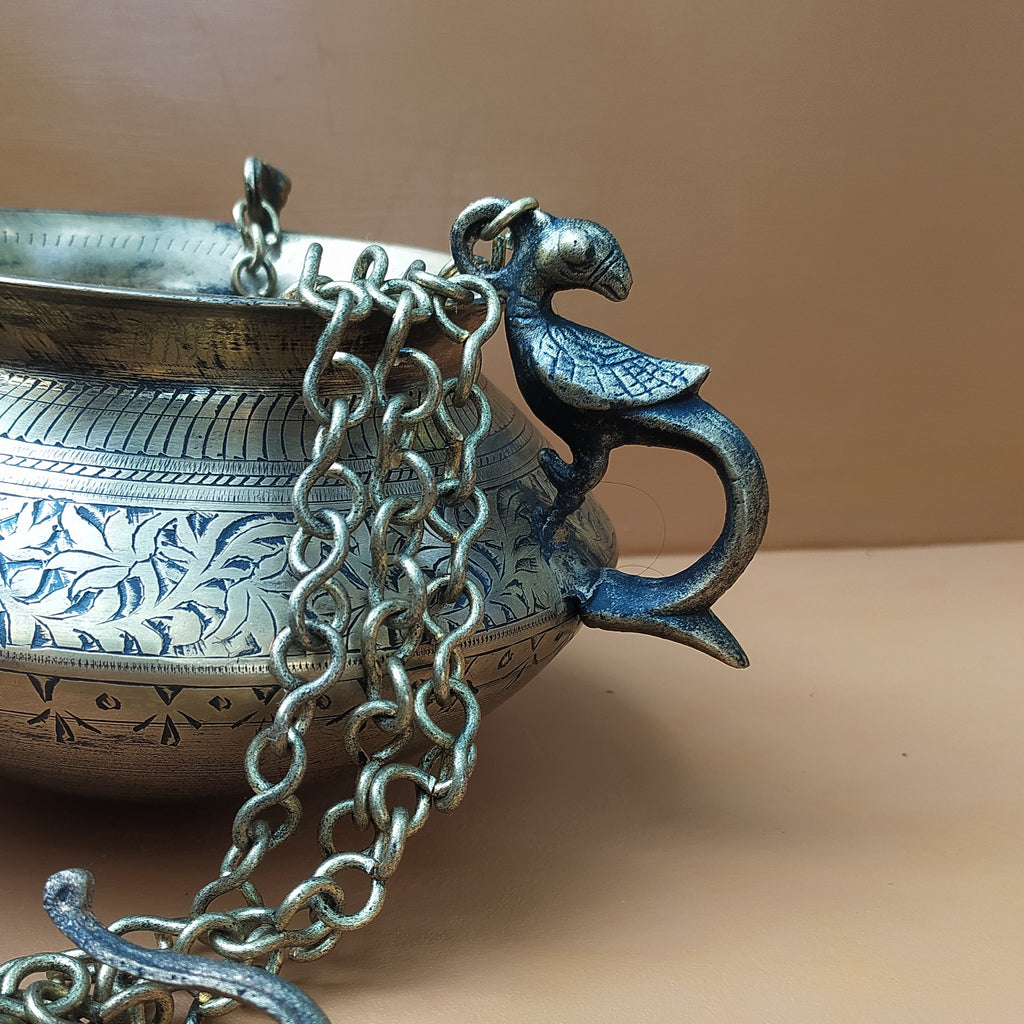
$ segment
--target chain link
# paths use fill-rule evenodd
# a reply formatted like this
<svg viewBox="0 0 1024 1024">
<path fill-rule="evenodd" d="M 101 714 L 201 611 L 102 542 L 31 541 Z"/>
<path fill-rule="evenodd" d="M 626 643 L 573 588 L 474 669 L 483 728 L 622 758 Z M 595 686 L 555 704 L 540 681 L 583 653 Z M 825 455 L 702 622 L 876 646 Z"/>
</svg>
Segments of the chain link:
<svg viewBox="0 0 1024 1024">
<path fill-rule="evenodd" d="M 108 926 L 117 935 L 148 933 L 158 948 L 187 953 L 200 944 L 229 960 L 278 972 L 288 961 L 307 962 L 323 957 L 344 933 L 363 926 L 378 913 L 409 838 L 425 825 L 431 811 L 450 812 L 463 799 L 475 762 L 480 709 L 467 674 L 463 646 L 482 621 L 485 595 L 468 573 L 471 548 L 488 521 L 488 502 L 476 480 L 477 448 L 491 427 L 490 404 L 479 385 L 480 349 L 500 323 L 501 299 L 485 279 L 447 269 L 435 276 L 418 260 L 400 278 L 387 279 L 388 255 L 378 246 L 367 246 L 355 264 L 351 281 L 331 281 L 319 275 L 322 248 L 310 245 L 296 294 L 327 320 L 302 384 L 305 407 L 318 426 L 309 464 L 294 484 L 293 505 L 298 527 L 287 556 L 299 580 L 289 600 L 288 619 L 270 650 L 270 668 L 285 692 L 272 722 L 256 735 L 246 754 L 245 773 L 253 794 L 237 811 L 218 877 L 198 891 L 186 918 L 133 915 Z M 175 1008 L 168 987 L 127 976 L 75 950 L 20 958 L 0 966 L 0 1024 L 169 1024 Z M 317 831 L 321 864 L 275 906 L 267 905 L 253 877 L 268 854 L 294 834 L 302 814 L 297 792 L 308 765 L 305 738 L 319 697 L 339 681 L 345 667 L 349 635 L 355 637 L 364 669 L 365 699 L 346 716 L 341 745 L 357 768 L 353 793 L 325 811 Z M 251 242 L 234 265 L 232 279 L 264 269 L 263 295 L 277 285 L 271 263 L 261 261 L 280 235 L 275 208 L 242 203 L 235 206 L 236 225 Z M 407 344 L 412 327 L 430 319 L 462 348 L 458 372 L 446 380 L 431 357 Z M 351 329 L 376 309 L 391 317 L 386 339 L 372 367 L 346 348 Z M 379 425 L 376 457 L 365 480 L 341 460 L 348 433 L 372 416 Z M 356 530 L 368 531 L 371 568 L 365 607 L 359 610 L 342 573 Z M 228 998 L 195 991 L 186 1024 L 227 1013 L 238 1004 Z M 451 302 L 483 306 L 483 321 L 471 331 L 457 323 L 446 308 Z M 356 850 L 338 849 L 337 826 L 346 821 L 366 838 Z M 449 553 L 428 568 L 417 557 L 427 533 Z M 425 679 L 409 675 L 409 658 L 426 645 L 434 655 Z M 348 499 L 317 508 L 312 493 L 327 480 Z M 441 438 L 444 464 L 436 468 L 418 449 L 424 437 Z M 356 906 L 349 903 L 349 880 L 362 875 L 370 890 Z M 295 658 L 325 666 L 309 679 L 291 669 Z M 392 375 L 414 384 L 392 389 Z"/>
<path fill-rule="evenodd" d="M 240 295 L 273 296 L 277 289 L 277 273 L 272 257 L 281 240 L 280 212 L 290 194 L 291 182 L 285 174 L 253 157 L 246 159 L 244 170 L 245 196 L 234 205 L 232 213 L 235 226 L 241 237 L 244 248 L 233 262 L 230 279 L 234 291 Z"/>
<path fill-rule="evenodd" d="M 295 485 L 295 510 L 299 524 L 288 559 L 301 578 L 290 599 L 289 619 L 270 652 L 273 673 L 287 692 L 273 721 L 251 745 L 245 765 L 254 794 L 237 813 L 221 877 L 198 893 L 191 909 L 193 922 L 204 922 L 214 901 L 234 892 L 251 909 L 266 909 L 251 877 L 262 858 L 293 832 L 301 812 L 295 793 L 305 771 L 304 738 L 318 697 L 338 680 L 343 669 L 347 634 L 355 632 L 365 675 L 366 700 L 347 716 L 342 745 L 359 769 L 353 795 L 328 809 L 318 832 L 323 863 L 264 917 L 249 913 L 227 932 L 215 923 L 204 932 L 219 955 L 247 963 L 268 955 L 267 969 L 278 970 L 285 960 L 312 960 L 324 955 L 344 932 L 360 927 L 376 915 L 409 836 L 423 826 L 432 808 L 451 810 L 463 796 L 474 764 L 479 708 L 465 677 L 460 645 L 482 621 L 483 600 L 478 585 L 467 577 L 468 548 L 486 521 L 487 503 L 475 480 L 476 446 L 489 427 L 489 406 L 478 385 L 480 346 L 497 326 L 501 302 L 491 286 L 478 277 L 434 278 L 418 263 L 402 278 L 387 280 L 387 255 L 377 246 L 368 247 L 355 265 L 351 282 L 327 282 L 319 274 L 321 247 L 313 245 L 308 252 L 297 292 L 328 321 L 303 382 L 306 407 L 319 424 L 310 464 Z M 462 301 L 479 299 L 486 308 L 484 322 L 474 331 L 456 327 L 464 354 L 458 376 L 445 380 L 431 358 L 406 344 L 411 327 L 433 316 L 456 289 Z M 353 601 L 341 573 L 355 531 L 365 525 L 370 537 L 371 569 L 365 614 L 354 621 Z M 347 432 L 373 413 L 379 421 L 376 459 L 365 482 L 339 461 Z M 377 308 L 392 316 L 377 364 L 371 367 L 344 347 L 350 328 Z M 430 425 L 446 440 L 444 465 L 439 474 L 415 447 L 417 437 Z M 428 529 L 449 546 L 450 555 L 428 576 L 416 558 Z M 312 491 L 330 478 L 348 491 L 347 508 L 313 509 Z M 405 661 L 427 639 L 435 648 L 432 674 L 422 682 L 410 679 Z M 345 817 L 369 837 L 360 850 L 339 851 L 334 843 L 335 825 Z M 328 666 L 312 681 L 295 676 L 289 665 L 289 655 L 320 656 L 327 650 Z M 353 872 L 369 877 L 369 892 L 359 907 L 349 907 L 344 886 Z M 394 803 L 389 790 L 400 779 L 412 784 L 417 797 L 412 811 Z M 397 368 L 415 376 L 415 385 L 392 393 L 388 380 Z M 430 745 L 418 762 L 403 756 L 418 735 Z M 454 732 L 437 723 L 437 715 L 461 709 Z M 229 1009 L 229 1000 L 210 1000 L 200 1011 L 206 1016 Z M 378 749 L 364 741 L 368 725 L 385 741 Z M 455 424 L 473 413 L 474 427 L 466 433 Z M 261 764 L 276 757 L 273 785 Z M 398 474 L 411 477 L 412 486 L 394 487 Z M 464 605 L 457 623 L 444 612 Z M 272 828 L 270 811 L 285 819 Z"/>
</svg>

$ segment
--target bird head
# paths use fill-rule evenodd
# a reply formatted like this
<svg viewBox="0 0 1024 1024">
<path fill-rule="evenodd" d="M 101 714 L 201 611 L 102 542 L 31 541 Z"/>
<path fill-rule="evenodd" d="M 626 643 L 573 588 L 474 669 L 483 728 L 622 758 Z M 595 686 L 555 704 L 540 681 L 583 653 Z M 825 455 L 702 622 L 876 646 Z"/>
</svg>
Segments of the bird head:
<svg viewBox="0 0 1024 1024">
<path fill-rule="evenodd" d="M 604 227 L 590 220 L 555 217 L 537 209 L 528 209 L 511 221 L 512 256 L 504 267 L 489 267 L 473 255 L 473 245 L 479 238 L 482 227 L 509 207 L 508 199 L 489 198 L 480 200 L 463 211 L 453 226 L 451 238 L 453 258 L 460 272 L 483 275 L 504 295 L 515 293 L 539 301 L 556 291 L 580 288 L 594 291 L 616 302 L 626 298 L 632 284 L 632 275 L 625 257 L 614 236 Z"/>
<path fill-rule="evenodd" d="M 632 275 L 627 261 L 616 239 L 606 228 L 588 220 L 549 217 L 541 228 L 535 245 L 533 268 L 539 283 L 543 282 L 546 291 L 580 288 L 594 291 L 616 302 L 626 298 L 632 284 Z"/>
</svg>

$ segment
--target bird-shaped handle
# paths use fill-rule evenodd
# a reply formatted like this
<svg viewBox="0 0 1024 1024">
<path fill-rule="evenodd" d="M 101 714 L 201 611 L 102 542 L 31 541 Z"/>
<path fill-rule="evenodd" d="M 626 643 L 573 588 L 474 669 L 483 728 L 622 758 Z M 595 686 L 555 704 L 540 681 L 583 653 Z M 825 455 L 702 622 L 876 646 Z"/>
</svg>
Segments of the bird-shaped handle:
<svg viewBox="0 0 1024 1024">
<path fill-rule="evenodd" d="M 506 336 L 519 388 L 534 414 L 569 445 L 573 458 L 569 464 L 548 448 L 540 453 L 540 463 L 557 490 L 541 526 L 552 564 L 560 567 L 567 596 L 577 603 L 583 623 L 601 628 L 651 633 L 694 647 L 738 668 L 748 664 L 742 648 L 710 607 L 741 574 L 760 544 L 767 523 L 768 497 L 763 467 L 752 445 L 738 428 L 697 394 L 709 370 L 706 366 L 652 357 L 593 329 L 558 316 L 552 308 L 552 295 L 561 290 L 584 287 L 619 302 L 627 296 L 633 279 L 622 249 L 608 230 L 591 221 L 555 217 L 538 210 L 534 201 L 488 198 L 473 204 L 456 219 L 451 236 L 453 259 L 459 271 L 487 276 L 506 301 Z M 716 469 L 725 489 L 726 515 L 722 532 L 709 551 L 684 571 L 662 579 L 635 576 L 612 568 L 596 569 L 574 557 L 571 546 L 559 544 L 560 529 L 606 472 L 610 450 L 629 443 L 691 451 Z M 473 254 L 474 245 L 507 225 L 511 235 L 511 258 L 502 266 L 487 264 Z"/>
<path fill-rule="evenodd" d="M 640 577 L 610 567 L 595 571 L 580 567 L 569 572 L 570 585 L 581 604 L 581 619 L 588 625 L 609 629 L 650 633 L 694 647 L 734 667 L 747 667 L 748 658 L 735 638 L 710 607 L 736 581 L 758 549 L 766 526 L 768 507 L 767 487 L 762 464 L 747 437 L 726 417 L 695 394 L 684 401 L 660 406 L 628 417 L 637 428 L 649 427 L 661 441 L 660 445 L 692 452 L 715 468 L 726 492 L 726 515 L 721 533 L 709 551 L 683 571 L 664 578 Z M 637 443 L 651 444 L 639 430 Z"/>
</svg>

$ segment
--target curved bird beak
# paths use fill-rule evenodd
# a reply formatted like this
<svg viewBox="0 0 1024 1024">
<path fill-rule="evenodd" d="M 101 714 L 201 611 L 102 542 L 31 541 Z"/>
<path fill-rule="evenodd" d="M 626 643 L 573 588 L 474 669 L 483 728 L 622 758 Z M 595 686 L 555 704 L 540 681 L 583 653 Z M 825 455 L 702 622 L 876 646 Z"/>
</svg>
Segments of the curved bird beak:
<svg viewBox="0 0 1024 1024">
<path fill-rule="evenodd" d="M 626 258 L 621 251 L 617 250 L 611 254 L 606 259 L 597 269 L 590 282 L 590 288 L 602 295 L 614 301 L 620 301 L 626 298 L 633 283 L 632 274 Z"/>
</svg>

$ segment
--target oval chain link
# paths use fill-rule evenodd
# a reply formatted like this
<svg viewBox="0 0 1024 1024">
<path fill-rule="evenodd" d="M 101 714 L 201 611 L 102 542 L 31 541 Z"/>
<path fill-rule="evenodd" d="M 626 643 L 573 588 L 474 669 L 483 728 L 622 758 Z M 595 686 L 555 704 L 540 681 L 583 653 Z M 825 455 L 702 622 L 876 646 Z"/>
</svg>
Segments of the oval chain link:
<svg viewBox="0 0 1024 1024">
<path fill-rule="evenodd" d="M 196 894 L 187 918 L 132 915 L 109 926 L 114 934 L 146 933 L 162 948 L 187 953 L 202 944 L 223 958 L 277 972 L 289 961 L 308 962 L 324 956 L 343 935 L 376 917 L 409 838 L 423 827 L 432 809 L 448 813 L 462 800 L 474 768 L 480 711 L 461 648 L 483 620 L 484 594 L 468 572 L 471 547 L 487 523 L 488 501 L 476 481 L 477 451 L 491 424 L 490 406 L 479 384 L 480 350 L 500 322 L 501 300 L 487 280 L 447 269 L 437 276 L 416 260 L 401 278 L 387 279 L 387 253 L 369 245 L 356 262 L 351 281 L 331 281 L 319 275 L 322 248 L 314 243 L 307 252 L 297 296 L 327 320 L 303 382 L 305 409 L 318 425 L 312 458 L 294 486 L 293 505 L 298 528 L 289 548 L 289 565 L 299 579 L 289 601 L 288 621 L 273 642 L 270 669 L 285 692 L 272 722 L 256 735 L 246 754 L 245 773 L 253 794 L 237 812 L 219 875 Z M 0 1024 L 170 1024 L 175 1006 L 167 987 L 127 976 L 74 950 L 22 957 L 0 965 Z M 350 635 L 356 639 L 365 674 L 365 700 L 346 715 L 342 745 L 357 767 L 353 794 L 328 808 L 319 825 L 318 842 L 322 863 L 275 906 L 267 906 L 253 876 L 268 854 L 295 833 L 302 813 L 296 792 L 307 770 L 305 738 L 319 699 L 342 678 Z M 236 291 L 265 273 L 257 294 L 272 294 L 277 278 L 267 253 L 281 237 L 276 211 L 247 180 L 247 198 L 235 206 L 235 221 L 247 244 L 231 271 Z M 431 357 L 406 344 L 412 327 L 429 319 L 463 348 L 458 374 L 445 380 Z M 392 319 L 381 353 L 372 368 L 347 349 L 350 330 L 376 308 Z M 379 420 L 379 447 L 367 480 L 342 461 L 348 432 L 372 415 Z M 372 562 L 366 607 L 359 609 L 342 572 L 355 532 L 367 529 Z M 186 1024 L 227 1013 L 238 1004 L 230 999 L 195 991 Z M 449 304 L 483 306 L 483 321 L 471 331 L 449 313 Z M 345 821 L 367 837 L 359 850 L 337 849 L 336 827 Z M 438 468 L 416 448 L 423 436 L 441 437 L 445 463 Z M 411 677 L 408 659 L 425 644 L 434 652 L 426 678 Z M 328 480 L 348 499 L 318 508 L 312 494 Z M 357 875 L 370 891 L 351 907 L 345 885 Z M 295 658 L 325 665 L 313 679 L 292 671 Z M 417 384 L 392 392 L 388 379 L 398 369 Z M 432 546 L 430 572 L 416 558 L 428 533 Z M 501 232 L 520 210 L 513 205 L 492 226 Z M 415 760 L 405 755 L 418 737 L 427 750 Z M 504 235 L 496 235 L 495 259 L 504 252 Z M 448 556 L 437 560 L 436 545 L 448 546 Z"/>
<path fill-rule="evenodd" d="M 245 196 L 235 204 L 232 212 L 233 220 L 243 242 L 243 249 L 233 262 L 230 278 L 233 289 L 237 295 L 266 297 L 275 295 L 278 279 L 273 257 L 281 240 L 280 211 L 290 194 L 291 184 L 287 176 L 254 157 L 246 159 L 244 171 Z"/>
</svg>

